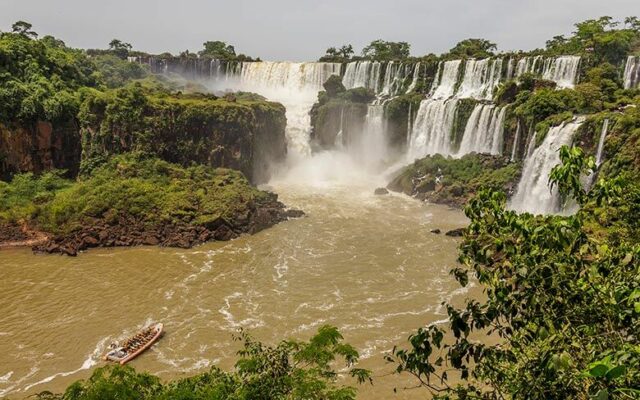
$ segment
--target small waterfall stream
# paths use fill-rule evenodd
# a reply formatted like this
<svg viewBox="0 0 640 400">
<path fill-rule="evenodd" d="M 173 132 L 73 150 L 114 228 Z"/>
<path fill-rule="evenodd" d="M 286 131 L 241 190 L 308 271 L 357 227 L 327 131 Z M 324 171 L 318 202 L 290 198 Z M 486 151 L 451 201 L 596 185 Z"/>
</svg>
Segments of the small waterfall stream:
<svg viewBox="0 0 640 400">
<path fill-rule="evenodd" d="M 559 152 L 560 147 L 571 143 L 574 134 L 583 121 L 579 119 L 574 121 L 551 128 L 540 145 L 532 151 L 530 155 L 525 159 L 522 175 L 516 191 L 509 204 L 511 209 L 521 212 L 529 212 L 535 214 L 557 214 L 562 212 L 559 195 L 556 189 L 551 190 L 549 186 L 549 179 L 552 168 L 560 163 Z M 534 148 L 535 135 L 531 135 L 529 149 Z"/>
<path fill-rule="evenodd" d="M 623 80 L 624 80 L 624 89 L 630 89 L 640 87 L 640 56 L 629 56 L 626 63 L 625 68 Z"/>
</svg>

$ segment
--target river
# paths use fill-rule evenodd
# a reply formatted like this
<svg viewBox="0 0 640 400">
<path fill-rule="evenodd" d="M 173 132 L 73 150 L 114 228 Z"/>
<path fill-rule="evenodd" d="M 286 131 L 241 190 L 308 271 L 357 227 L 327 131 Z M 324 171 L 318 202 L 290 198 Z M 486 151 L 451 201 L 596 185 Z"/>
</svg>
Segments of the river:
<svg viewBox="0 0 640 400">
<path fill-rule="evenodd" d="M 19 398 L 45 390 L 59 392 L 74 380 L 88 377 L 110 342 L 128 335 L 152 321 L 164 322 L 167 335 L 149 351 L 130 364 L 168 379 L 196 373 L 216 364 L 226 369 L 233 366 L 237 346 L 231 335 L 243 326 L 260 340 L 272 343 L 284 338 L 308 339 L 322 324 L 334 324 L 363 357 L 359 366 L 373 370 L 375 386 L 361 386 L 360 399 L 422 398 L 426 391 L 401 389 L 416 383 L 406 377 L 388 376 L 395 366 L 386 364 L 382 355 L 396 345 L 404 345 L 409 334 L 422 325 L 445 319 L 442 301 L 459 301 L 470 294 L 460 288 L 448 272 L 455 264 L 459 240 L 429 232 L 436 227 L 444 231 L 466 225 L 463 213 L 443 206 L 424 204 L 403 195 L 374 196 L 373 190 L 384 182 L 382 177 L 353 175 L 328 155 L 322 162 L 337 168 L 323 168 L 322 176 L 313 176 L 318 166 L 310 163 L 269 184 L 287 205 L 305 210 L 308 216 L 280 224 L 257 234 L 226 242 L 209 243 L 189 250 L 151 247 L 92 250 L 75 258 L 32 254 L 27 248 L 0 251 L 0 396 Z M 393 387 L 398 387 L 400 393 L 393 395 Z"/>
</svg>

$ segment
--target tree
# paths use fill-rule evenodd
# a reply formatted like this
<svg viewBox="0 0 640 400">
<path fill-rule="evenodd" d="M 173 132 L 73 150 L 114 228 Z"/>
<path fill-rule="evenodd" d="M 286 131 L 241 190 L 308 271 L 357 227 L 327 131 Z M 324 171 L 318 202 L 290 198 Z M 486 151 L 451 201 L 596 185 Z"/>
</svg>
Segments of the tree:
<svg viewBox="0 0 640 400">
<path fill-rule="evenodd" d="M 29 23 L 21 20 L 16 22 L 12 25 L 12 32 L 23 36 L 28 38 L 33 39 L 37 38 L 37 33 L 31 30 L 32 26 L 33 25 Z"/>
<path fill-rule="evenodd" d="M 222 41 L 208 41 L 203 43 L 204 49 L 199 52 L 199 56 L 207 56 L 213 58 L 225 60 L 230 60 L 235 58 L 236 54 L 234 46 L 228 44 Z"/>
<path fill-rule="evenodd" d="M 593 160 L 580 151 L 564 147 L 559 154 L 563 164 L 552 171 L 551 181 L 566 196 L 575 197 L 582 209 L 574 216 L 534 216 L 528 213 L 520 214 L 506 209 L 504 193 L 482 191 L 464 210 L 471 221 L 460 248 L 460 260 L 464 267 L 452 269 L 452 274 L 463 287 L 468 285 L 471 273 L 486 288 L 483 301 L 469 300 L 460 308 L 447 305 L 449 336 L 443 326 L 429 325 L 411 336 L 409 350 L 395 350 L 390 360 L 398 363 L 397 371 L 413 374 L 438 399 L 636 399 L 640 391 L 640 291 L 637 280 L 640 273 L 640 249 L 635 215 L 640 205 L 640 190 L 635 173 L 600 179 L 588 193 L 583 189 L 582 178 L 594 168 Z M 498 337 L 497 344 L 472 340 L 473 333 Z M 453 370 L 460 379 L 454 383 L 448 377 Z"/>
<path fill-rule="evenodd" d="M 354 50 L 352 45 L 350 44 L 346 45 L 343 45 L 338 51 L 339 54 L 345 59 L 349 59 L 354 54 Z"/>
<path fill-rule="evenodd" d="M 637 18 L 639 17 L 631 16 L 625 18 L 624 23 L 625 27 L 627 27 L 635 31 L 640 31 L 640 19 Z"/>
<path fill-rule="evenodd" d="M 378 40 L 373 41 L 362 50 L 362 55 L 368 58 L 383 61 L 406 59 L 410 54 L 410 44 L 406 42 L 391 42 L 378 39 Z"/>
<path fill-rule="evenodd" d="M 126 59 L 129 53 L 132 48 L 131 44 L 123 42 L 117 39 L 113 39 L 109 44 L 109 50 L 115 54 L 118 57 L 122 59 Z"/>
<path fill-rule="evenodd" d="M 485 58 L 493 56 L 494 52 L 497 48 L 496 44 L 484 39 L 472 39 L 466 39 L 456 44 L 449 52 L 449 53 L 458 57 Z"/>
</svg>

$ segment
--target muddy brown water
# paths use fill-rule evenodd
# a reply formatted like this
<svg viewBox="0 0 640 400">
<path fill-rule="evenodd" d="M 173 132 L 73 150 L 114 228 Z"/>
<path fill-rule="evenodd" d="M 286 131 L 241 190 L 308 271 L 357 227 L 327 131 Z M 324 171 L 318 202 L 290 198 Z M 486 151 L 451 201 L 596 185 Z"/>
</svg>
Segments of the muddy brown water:
<svg viewBox="0 0 640 400">
<path fill-rule="evenodd" d="M 243 326 L 259 339 L 271 343 L 284 338 L 308 339 L 323 324 L 334 324 L 363 357 L 360 366 L 374 371 L 374 386 L 360 387 L 359 399 L 425 398 L 424 390 L 402 389 L 416 384 L 411 378 L 388 374 L 394 369 L 382 357 L 395 345 L 404 345 L 409 334 L 422 325 L 443 320 L 445 316 L 441 301 L 461 301 L 480 289 L 462 290 L 448 273 L 455 263 L 459 239 L 429 233 L 434 227 L 444 231 L 466 225 L 463 212 L 442 206 L 424 204 L 402 195 L 373 196 L 374 185 L 339 185 L 309 187 L 281 182 L 272 186 L 286 204 L 306 210 L 306 218 L 289 221 L 260 233 L 224 243 L 211 243 L 189 250 L 150 247 L 88 251 L 76 258 L 34 255 L 26 249 L 0 251 L 0 397 L 20 398 L 45 390 L 59 392 L 75 380 L 90 376 L 92 369 L 103 364 L 99 359 L 109 344 L 156 320 L 165 323 L 166 336 L 151 349 L 130 364 L 138 369 L 148 371 L 167 379 L 198 373 L 215 364 L 226 369 L 233 367 L 237 345 L 231 335 Z"/>
</svg>

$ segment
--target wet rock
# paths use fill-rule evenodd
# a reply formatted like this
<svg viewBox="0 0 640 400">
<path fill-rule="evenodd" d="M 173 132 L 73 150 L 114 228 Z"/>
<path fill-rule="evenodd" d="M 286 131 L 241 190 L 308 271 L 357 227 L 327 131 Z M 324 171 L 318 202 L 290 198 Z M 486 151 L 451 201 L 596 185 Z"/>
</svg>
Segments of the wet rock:
<svg viewBox="0 0 640 400">
<path fill-rule="evenodd" d="M 464 234 L 465 228 L 455 228 L 457 229 L 450 230 L 445 233 L 446 236 L 455 237 L 462 237 Z"/>
<path fill-rule="evenodd" d="M 153 246 L 158 245 L 160 242 L 157 237 L 153 236 L 150 235 L 145 237 L 142 242 L 144 245 L 148 245 Z"/>
<path fill-rule="evenodd" d="M 436 228 L 437 229 L 433 229 L 429 232 L 436 234 L 440 234 L 441 232 L 441 230 Z"/>
<path fill-rule="evenodd" d="M 300 218 L 304 216 L 306 214 L 301 210 L 293 209 L 289 209 L 285 211 L 285 214 L 287 218 Z"/>
<path fill-rule="evenodd" d="M 389 194 L 389 191 L 385 188 L 376 188 L 374 192 L 375 195 L 385 195 Z"/>
</svg>

